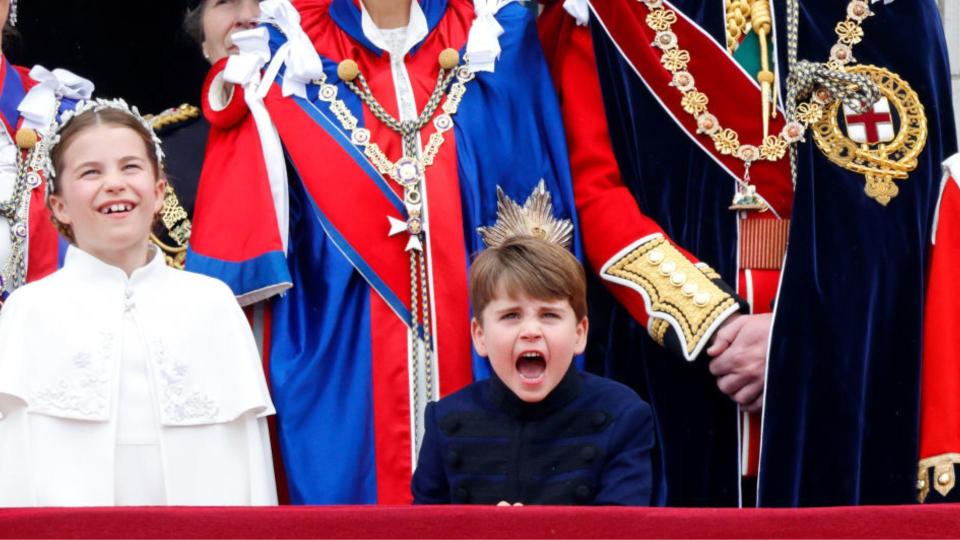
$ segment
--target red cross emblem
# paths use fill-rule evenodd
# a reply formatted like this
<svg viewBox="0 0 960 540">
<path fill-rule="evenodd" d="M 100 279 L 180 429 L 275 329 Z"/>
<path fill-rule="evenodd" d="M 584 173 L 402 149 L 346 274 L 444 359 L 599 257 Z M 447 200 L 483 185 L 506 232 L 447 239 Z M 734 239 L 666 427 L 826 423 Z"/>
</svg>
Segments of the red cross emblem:
<svg viewBox="0 0 960 540">
<path fill-rule="evenodd" d="M 863 144 L 875 144 L 892 141 L 895 137 L 893 118 L 890 109 L 889 101 L 885 98 L 881 98 L 869 109 L 860 113 L 854 111 L 844 105 L 844 114 L 846 122 L 848 136 L 855 142 Z"/>
</svg>

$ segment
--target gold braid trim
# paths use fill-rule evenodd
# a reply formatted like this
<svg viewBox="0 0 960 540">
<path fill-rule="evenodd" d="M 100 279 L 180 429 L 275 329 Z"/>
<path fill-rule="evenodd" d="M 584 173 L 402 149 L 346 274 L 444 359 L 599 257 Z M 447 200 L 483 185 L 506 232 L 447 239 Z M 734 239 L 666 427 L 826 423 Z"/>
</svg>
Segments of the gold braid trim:
<svg viewBox="0 0 960 540">
<path fill-rule="evenodd" d="M 171 267 L 181 270 L 185 268 L 185 261 L 187 249 L 185 246 L 181 247 L 177 247 L 168 245 L 161 240 L 153 233 L 151 233 L 150 240 L 164 255 L 166 264 Z"/>
<path fill-rule="evenodd" d="M 172 185 L 168 182 L 165 190 L 163 205 L 158 217 L 175 245 L 168 245 L 153 233 L 150 237 L 151 241 L 163 252 L 167 264 L 173 268 L 184 269 L 187 247 L 192 229 L 190 217 L 181 204 Z M 199 117 L 200 109 L 196 106 L 185 103 L 177 107 L 168 109 L 156 115 L 147 115 L 145 118 L 156 132 L 168 126 Z"/>
<path fill-rule="evenodd" d="M 650 316 L 664 321 L 649 323 L 649 331 L 654 340 L 662 344 L 666 330 L 675 320 L 677 336 L 681 339 L 688 357 L 701 346 L 701 341 L 709 337 L 709 331 L 717 320 L 737 304 L 736 300 L 711 281 L 711 277 L 720 277 L 705 264 L 703 269 L 689 261 L 683 254 L 661 236 L 656 236 L 632 249 L 618 259 L 607 263 L 600 277 L 635 288 L 649 299 Z"/>
<path fill-rule="evenodd" d="M 917 481 L 918 501 L 923 504 L 930 491 L 930 472 L 933 471 L 933 485 L 935 490 L 945 498 L 955 486 L 956 480 L 954 465 L 960 464 L 960 453 L 947 453 L 919 460 Z"/>
<path fill-rule="evenodd" d="M 200 109 L 196 106 L 185 103 L 177 107 L 168 109 L 156 115 L 147 115 L 145 118 L 150 124 L 155 131 L 162 129 L 170 125 L 182 122 L 186 120 L 199 117 L 200 113 Z"/>
<path fill-rule="evenodd" d="M 155 234 L 151 234 L 151 240 L 164 254 L 168 265 L 178 269 L 184 269 L 187 247 L 192 229 L 192 225 L 187 212 L 181 205 L 173 187 L 168 183 L 165 189 L 163 204 L 159 214 L 159 220 L 167 231 L 170 238 L 176 243 L 172 246 L 168 245 L 159 239 Z"/>
<path fill-rule="evenodd" d="M 666 333 L 670 326 L 666 320 L 661 318 L 651 318 L 649 333 L 656 343 L 661 346 L 665 346 L 665 339 Z"/>
<path fill-rule="evenodd" d="M 702 262 L 695 265 L 708 279 L 713 280 L 717 280 L 722 279 L 719 273 L 718 273 L 707 264 Z"/>
</svg>

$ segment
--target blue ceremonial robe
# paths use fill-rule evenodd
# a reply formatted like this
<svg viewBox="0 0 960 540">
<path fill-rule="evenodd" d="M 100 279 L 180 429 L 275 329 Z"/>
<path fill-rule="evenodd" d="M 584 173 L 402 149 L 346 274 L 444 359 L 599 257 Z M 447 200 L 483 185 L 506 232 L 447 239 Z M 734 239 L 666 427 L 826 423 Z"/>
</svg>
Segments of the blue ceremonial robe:
<svg viewBox="0 0 960 540">
<path fill-rule="evenodd" d="M 863 194 L 864 176 L 847 171 L 827 160 L 811 141 L 800 146 L 793 224 L 770 349 L 758 503 L 765 506 L 880 504 L 902 504 L 916 501 L 922 312 L 931 224 L 942 177 L 940 162 L 956 151 L 947 56 L 938 8 L 932 0 L 899 1 L 871 5 L 876 15 L 863 22 L 864 40 L 853 49 L 859 63 L 881 66 L 897 74 L 916 91 L 925 110 L 928 133 L 926 145 L 907 181 L 896 181 L 901 193 L 884 207 Z M 799 58 L 826 59 L 834 39 L 833 30 L 844 6 L 818 2 L 801 2 Z M 786 35 L 782 18 L 777 31 Z"/>
<path fill-rule="evenodd" d="M 914 501 L 917 453 L 919 367 L 926 250 L 940 179 L 939 163 L 956 148 L 949 92 L 950 82 L 939 14 L 932 0 L 871 4 L 876 15 L 863 22 L 864 40 L 853 48 L 858 62 L 887 68 L 912 85 L 925 109 L 929 135 L 916 167 L 905 181 L 897 181 L 900 193 L 885 207 L 864 194 L 864 177 L 828 161 L 811 139 L 799 146 L 797 184 L 792 204 L 790 238 L 777 302 L 768 361 L 759 483 L 759 505 L 772 506 L 904 503 Z M 644 213 L 653 218 L 676 242 L 712 265 L 729 284 L 736 281 L 738 239 L 735 213 L 728 211 L 735 185 L 721 166 L 681 130 L 624 59 L 622 51 L 591 12 L 591 28 L 611 138 L 623 176 Z M 716 391 L 705 362 L 682 365 L 635 330 L 633 320 L 619 308 L 599 312 L 608 317 L 611 338 L 605 349 L 607 373 L 642 388 L 658 413 L 670 504 L 735 504 L 737 500 L 737 418 L 734 404 Z M 801 1 L 799 58 L 825 62 L 836 39 L 833 27 L 846 16 L 844 3 Z M 706 0 L 677 0 L 671 3 L 721 44 L 725 41 L 722 3 Z M 772 1 L 780 80 L 786 80 L 785 0 Z M 665 99 L 680 100 L 678 92 Z"/>
<path fill-rule="evenodd" d="M 405 234 L 389 237 L 388 215 L 405 220 L 400 190 L 372 167 L 318 94 L 317 84 L 308 85 L 306 98 L 280 96 L 283 70 L 265 102 L 288 157 L 290 205 L 289 243 L 286 253 L 244 242 L 260 233 L 257 225 L 229 221 L 236 210 L 205 191 L 216 189 L 206 178 L 230 178 L 230 190 L 240 189 L 253 173 L 236 159 L 218 159 L 217 132 L 210 137 L 216 170 L 203 170 L 188 268 L 224 278 L 239 296 L 280 283 L 292 283 L 292 289 L 272 301 L 270 380 L 277 411 L 281 451 L 293 502 L 312 504 L 402 503 L 410 500 L 409 483 L 413 462 L 410 380 L 415 374 L 409 362 L 410 276 Z M 479 72 L 470 83 L 434 164 L 426 168 L 427 253 L 430 258 L 430 280 L 440 396 L 450 393 L 489 373 L 487 361 L 471 355 L 466 284 L 469 257 L 483 247 L 476 227 L 493 225 L 497 215 L 497 186 L 522 204 L 542 178 L 549 189 L 557 218 L 575 219 L 561 119 L 530 11 L 513 2 L 500 9 L 495 18 L 505 31 L 498 39 L 502 50 L 494 72 Z M 349 57 L 357 62 L 377 99 L 394 117 L 398 116 L 389 56 L 363 36 L 360 7 L 351 0 L 307 0 L 294 3 L 303 19 L 301 25 L 322 58 L 327 81 L 336 85 L 338 96 L 393 161 L 401 156 L 400 136 L 385 128 L 337 76 L 337 63 Z M 430 32 L 405 58 L 419 112 L 436 84 L 439 52 L 448 46 L 463 51 L 474 15 L 472 2 L 464 0 L 420 0 Z M 275 53 L 287 38 L 271 26 L 271 48 Z M 431 123 L 420 133 L 424 144 L 433 130 Z M 218 233 L 227 222 L 232 223 L 229 237 Z"/>
</svg>

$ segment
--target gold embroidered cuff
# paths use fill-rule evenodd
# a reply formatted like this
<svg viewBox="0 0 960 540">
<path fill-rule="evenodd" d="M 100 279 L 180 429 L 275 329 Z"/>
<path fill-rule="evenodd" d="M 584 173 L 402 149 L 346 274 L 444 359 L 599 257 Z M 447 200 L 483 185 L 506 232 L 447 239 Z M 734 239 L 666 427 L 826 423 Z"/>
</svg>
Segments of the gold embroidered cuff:
<svg viewBox="0 0 960 540">
<path fill-rule="evenodd" d="M 669 327 L 673 329 L 678 339 L 681 352 L 686 359 L 692 360 L 697 357 L 714 331 L 725 318 L 738 310 L 739 306 L 734 296 L 721 288 L 712 280 L 720 277 L 706 265 L 695 265 L 660 234 L 655 234 L 635 242 L 610 259 L 602 268 L 600 274 L 603 279 L 628 287 L 641 294 L 651 319 L 648 325 L 650 334 L 658 343 L 663 344 Z"/>
<path fill-rule="evenodd" d="M 666 334 L 670 327 L 669 323 L 664 319 L 656 318 L 652 318 L 650 322 L 648 331 L 653 340 L 661 346 L 665 346 Z"/>
<path fill-rule="evenodd" d="M 956 483 L 956 477 L 954 465 L 960 465 L 960 453 L 947 453 L 919 460 L 917 481 L 918 501 L 923 504 L 929 493 L 931 486 L 942 496 L 946 497 L 954 487 Z M 931 480 L 930 475 L 931 469 L 933 473 Z"/>
</svg>

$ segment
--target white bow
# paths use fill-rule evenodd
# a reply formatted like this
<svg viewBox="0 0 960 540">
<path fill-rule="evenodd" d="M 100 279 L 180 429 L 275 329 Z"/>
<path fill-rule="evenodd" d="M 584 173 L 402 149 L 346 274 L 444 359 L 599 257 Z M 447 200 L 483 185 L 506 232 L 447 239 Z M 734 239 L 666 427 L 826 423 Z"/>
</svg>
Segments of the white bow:
<svg viewBox="0 0 960 540">
<path fill-rule="evenodd" d="M 94 84 L 90 81 L 63 69 L 55 69 L 51 72 L 38 64 L 32 68 L 28 75 L 38 83 L 31 88 L 19 105 L 18 110 L 23 118 L 23 126 L 39 130 L 45 130 L 49 128 L 57 112 L 59 99 L 66 98 L 76 100 L 86 100 L 91 97 L 94 89 Z"/>
<path fill-rule="evenodd" d="M 564 0 L 563 7 L 570 15 L 574 17 L 578 25 L 583 26 L 587 25 L 589 21 L 589 9 L 587 0 Z"/>
<path fill-rule="evenodd" d="M 495 17 L 496 13 L 503 7 L 515 0 L 474 0 L 475 11 L 476 17 L 469 31 L 466 53 L 469 58 L 469 67 L 472 72 L 485 71 L 494 73 L 496 60 L 500 57 L 501 49 L 498 37 L 503 34 L 504 30 Z"/>
<path fill-rule="evenodd" d="M 265 26 L 234 33 L 231 39 L 238 48 L 239 53 L 228 58 L 223 74 L 224 81 L 243 86 L 245 90 L 244 100 L 253 117 L 261 143 L 261 147 L 277 218 L 277 225 L 285 252 L 288 240 L 289 210 L 286 169 L 282 143 L 266 109 L 263 99 L 276 76 L 276 71 L 261 78 L 260 71 L 270 59 L 269 32 Z"/>
<path fill-rule="evenodd" d="M 253 29 L 236 32 L 231 37 L 233 44 L 237 46 L 239 50 L 238 54 L 232 55 L 228 58 L 224 71 L 224 80 L 231 83 L 238 84 L 245 87 L 250 83 L 256 84 L 260 82 L 260 72 L 264 65 L 270 60 L 269 33 L 265 27 L 258 27 Z"/>
<path fill-rule="evenodd" d="M 261 22 L 274 24 L 285 34 L 287 41 L 276 51 L 265 73 L 258 93 L 263 97 L 276 76 L 282 64 L 285 67 L 282 89 L 283 96 L 295 95 L 306 99 L 306 86 L 323 75 L 323 64 L 310 39 L 301 28 L 299 11 L 287 0 L 266 0 L 260 3 L 261 15 Z"/>
</svg>

